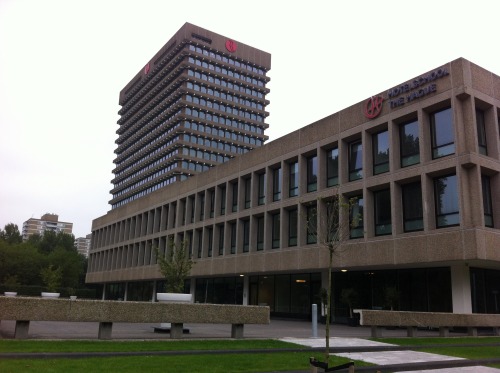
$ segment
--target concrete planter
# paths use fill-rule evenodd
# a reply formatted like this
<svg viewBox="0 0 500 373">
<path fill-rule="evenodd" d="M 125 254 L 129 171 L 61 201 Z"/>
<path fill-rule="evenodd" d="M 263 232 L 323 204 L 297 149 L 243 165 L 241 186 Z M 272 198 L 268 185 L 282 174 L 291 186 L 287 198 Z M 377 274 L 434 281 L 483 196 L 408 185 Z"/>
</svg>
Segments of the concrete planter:
<svg viewBox="0 0 500 373">
<path fill-rule="evenodd" d="M 188 303 L 192 303 L 192 294 L 174 293 L 157 293 L 157 298 L 158 302 L 177 302 Z"/>
<path fill-rule="evenodd" d="M 192 294 L 176 293 L 157 293 L 157 298 L 158 302 L 165 303 L 192 303 Z M 160 330 L 170 330 L 171 328 L 171 323 L 161 323 L 159 328 L 156 329 Z"/>
<path fill-rule="evenodd" d="M 42 298 L 58 298 L 60 297 L 60 293 L 50 292 L 42 292 L 41 294 Z"/>
</svg>

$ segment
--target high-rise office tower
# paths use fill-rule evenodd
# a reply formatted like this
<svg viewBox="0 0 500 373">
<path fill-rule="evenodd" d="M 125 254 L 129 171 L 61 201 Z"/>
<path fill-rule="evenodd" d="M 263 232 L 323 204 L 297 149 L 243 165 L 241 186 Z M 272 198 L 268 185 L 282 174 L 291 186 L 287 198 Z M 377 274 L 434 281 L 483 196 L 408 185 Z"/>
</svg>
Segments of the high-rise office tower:
<svg viewBox="0 0 500 373">
<path fill-rule="evenodd" d="M 262 145 L 269 138 L 263 133 L 267 127 L 266 95 L 270 90 L 265 86 L 270 79 L 265 75 L 272 65 L 270 54 L 196 26 L 186 23 L 181 28 L 121 91 L 119 102 L 121 106 L 119 124 L 115 163 L 111 204 L 114 209 L 171 183 L 185 179 Z"/>
</svg>

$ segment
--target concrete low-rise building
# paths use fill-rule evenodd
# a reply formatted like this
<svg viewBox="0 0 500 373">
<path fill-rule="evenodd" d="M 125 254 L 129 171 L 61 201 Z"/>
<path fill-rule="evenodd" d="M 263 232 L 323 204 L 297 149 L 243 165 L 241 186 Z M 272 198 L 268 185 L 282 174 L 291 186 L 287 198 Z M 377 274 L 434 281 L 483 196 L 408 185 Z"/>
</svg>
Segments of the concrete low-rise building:
<svg viewBox="0 0 500 373">
<path fill-rule="evenodd" d="M 500 152 L 499 129 L 500 105 L 500 77 L 464 59 L 460 58 L 409 80 L 202 173 L 168 186 L 114 209 L 93 221 L 87 283 L 103 284 L 105 299 L 151 300 L 163 283 L 154 255 L 155 246 L 164 254 L 170 238 L 187 241 L 190 253 L 196 262 L 191 272 L 190 289 L 197 302 L 269 305 L 273 316 L 310 317 L 312 303 L 319 303 L 318 294 L 327 285 L 328 251 L 317 242 L 308 222 L 317 221 L 318 234 L 323 233 L 327 198 L 339 193 L 348 198 L 355 197 L 355 209 L 361 218 L 357 226 L 351 228 L 342 252 L 334 260 L 333 309 L 336 320 L 349 316 L 348 306 L 341 301 L 342 289 L 351 288 L 358 294 L 354 307 L 377 309 L 395 307 L 400 310 L 466 313 L 498 313 L 500 284 Z M 387 297 L 389 288 L 395 295 L 390 303 Z"/>
</svg>

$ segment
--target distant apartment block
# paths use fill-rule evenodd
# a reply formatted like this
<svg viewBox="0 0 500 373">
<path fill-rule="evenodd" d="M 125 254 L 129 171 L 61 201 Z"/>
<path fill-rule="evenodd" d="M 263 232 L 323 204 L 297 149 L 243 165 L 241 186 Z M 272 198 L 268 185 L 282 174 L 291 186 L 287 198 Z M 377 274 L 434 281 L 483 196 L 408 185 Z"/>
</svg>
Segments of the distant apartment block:
<svg viewBox="0 0 500 373">
<path fill-rule="evenodd" d="M 80 237 L 75 239 L 75 246 L 77 250 L 78 253 L 83 255 L 88 258 L 91 242 L 91 234 L 89 234 L 85 236 L 87 237 Z"/>
<path fill-rule="evenodd" d="M 47 231 L 53 231 L 57 233 L 62 232 L 69 234 L 72 234 L 73 223 L 66 222 L 62 222 L 58 220 L 59 216 L 55 214 L 45 213 L 40 219 L 32 218 L 29 219 L 23 223 L 23 228 L 22 232 L 23 240 L 27 240 L 30 236 L 34 234 L 38 234 L 43 235 Z"/>
</svg>

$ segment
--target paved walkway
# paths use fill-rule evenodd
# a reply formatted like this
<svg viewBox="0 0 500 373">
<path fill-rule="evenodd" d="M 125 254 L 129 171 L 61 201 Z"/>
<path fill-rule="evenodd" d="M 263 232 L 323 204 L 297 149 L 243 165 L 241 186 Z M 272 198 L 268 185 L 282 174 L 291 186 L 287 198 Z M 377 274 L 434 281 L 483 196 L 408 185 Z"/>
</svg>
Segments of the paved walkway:
<svg viewBox="0 0 500 373">
<path fill-rule="evenodd" d="M 316 338 L 312 338 L 312 331 L 311 322 L 283 320 L 272 320 L 270 325 L 245 325 L 244 334 L 246 338 L 268 338 L 279 339 L 305 346 L 316 347 L 325 347 L 325 337 L 324 325 L 318 325 Z M 449 362 L 458 361 L 463 359 L 415 351 L 344 352 L 335 354 L 351 359 L 365 361 L 374 364 L 388 367 L 406 364 L 406 370 L 412 363 L 423 362 Z M 37 322 L 30 322 L 29 337 L 33 339 L 96 339 L 98 334 L 98 323 Z M 331 328 L 331 335 L 335 336 L 330 343 L 330 347 L 366 347 L 391 346 L 385 343 L 369 340 L 372 331 L 367 327 L 352 327 L 334 324 Z M 169 339 L 169 334 L 155 333 L 154 328 L 159 324 L 137 324 L 115 323 L 113 327 L 113 340 L 136 340 Z M 191 332 L 184 337 L 191 339 L 198 339 L 229 338 L 231 334 L 231 326 L 219 324 L 184 324 Z M 414 370 L 410 372 L 445 373 L 500 373 L 500 369 L 472 366 L 442 369 L 422 370 Z M 0 325 L 0 338 L 14 338 L 15 321 L 2 321 Z M 406 337 L 406 329 L 384 330 L 384 337 Z M 438 331 L 419 330 L 419 336 L 425 337 L 438 336 Z M 399 372 L 391 367 L 390 372 Z M 465 336 L 465 334 L 451 334 L 458 336 Z"/>
<path fill-rule="evenodd" d="M 382 366 L 393 366 L 401 364 L 409 365 L 413 363 L 464 361 L 465 359 L 423 352 L 403 350 L 405 351 L 388 351 L 335 353 L 334 355 L 344 357 L 353 360 L 363 361 Z M 395 346 L 390 344 L 359 338 L 343 338 L 335 337 L 330 339 L 330 348 L 351 347 L 370 347 Z M 500 369 L 491 368 L 482 366 L 468 366 L 466 367 L 458 367 L 437 369 L 404 371 L 413 373 L 420 372 L 450 373 L 454 372 L 461 373 L 499 373 Z M 280 338 L 280 340 L 316 348 L 325 347 L 325 342 L 324 338 Z"/>
</svg>

